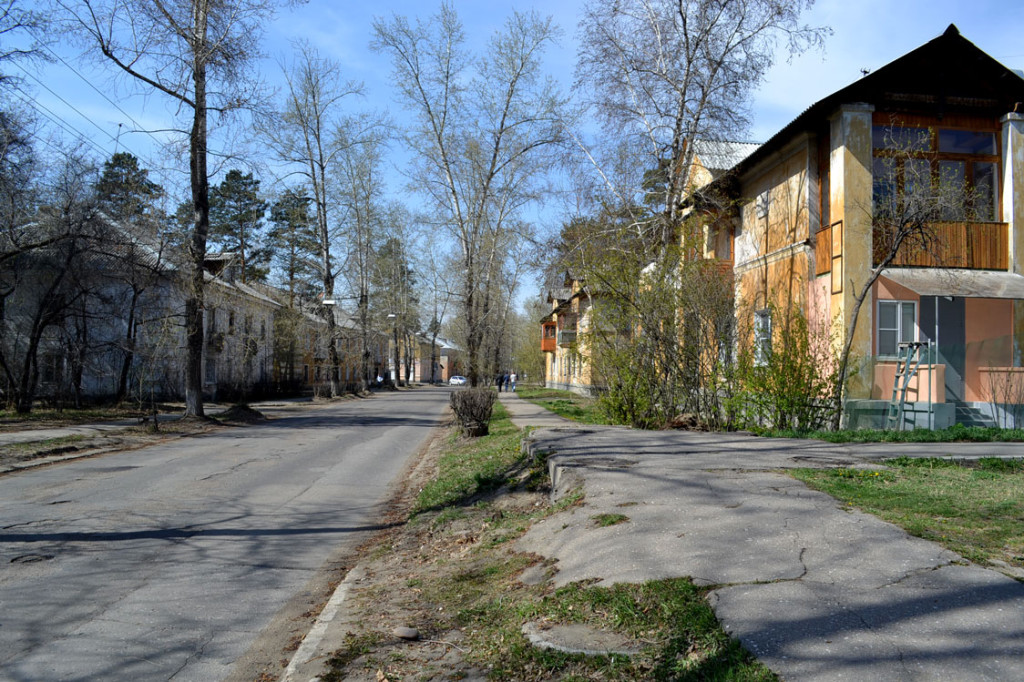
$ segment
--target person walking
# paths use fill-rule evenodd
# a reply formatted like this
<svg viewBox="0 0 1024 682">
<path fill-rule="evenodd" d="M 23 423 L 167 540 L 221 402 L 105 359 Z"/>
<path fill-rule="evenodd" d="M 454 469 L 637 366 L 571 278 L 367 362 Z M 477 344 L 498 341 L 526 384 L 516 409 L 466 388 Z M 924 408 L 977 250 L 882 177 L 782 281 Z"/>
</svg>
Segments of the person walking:
<svg viewBox="0 0 1024 682">
<path fill-rule="evenodd" d="M 517 374 L 513 371 L 510 376 L 511 390 L 513 392 L 517 391 L 516 390 Z"/>
<path fill-rule="evenodd" d="M 499 374 L 499 375 L 496 376 L 496 383 L 497 389 L 499 393 L 502 391 L 503 380 L 503 376 Z"/>
</svg>

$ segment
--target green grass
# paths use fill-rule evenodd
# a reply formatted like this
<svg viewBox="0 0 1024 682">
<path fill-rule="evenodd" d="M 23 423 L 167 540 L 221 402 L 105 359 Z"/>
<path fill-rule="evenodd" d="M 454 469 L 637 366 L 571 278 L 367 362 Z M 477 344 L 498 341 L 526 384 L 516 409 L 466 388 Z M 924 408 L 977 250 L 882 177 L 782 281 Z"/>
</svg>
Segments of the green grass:
<svg viewBox="0 0 1024 682">
<path fill-rule="evenodd" d="M 12 409 L 0 409 L 0 425 L 13 425 L 23 423 L 31 424 L 37 422 L 60 422 L 70 424 L 77 424 L 136 418 L 147 414 L 145 410 L 117 407 L 107 408 L 69 409 L 58 410 L 47 408 L 36 408 L 25 414 L 21 414 Z"/>
<path fill-rule="evenodd" d="M 567 391 L 543 388 L 522 387 L 516 391 L 521 398 L 532 402 L 561 416 L 581 423 L 594 424 L 612 424 L 600 409 L 596 400 Z"/>
<path fill-rule="evenodd" d="M 495 490 L 507 482 L 510 473 L 523 465 L 519 429 L 511 422 L 505 409 L 499 402 L 494 404 L 489 435 L 477 438 L 465 438 L 453 437 L 448 449 L 439 459 L 439 475 L 420 492 L 414 512 L 418 514 L 430 510 L 439 510 L 469 499 L 475 495 Z"/>
<path fill-rule="evenodd" d="M 462 627 L 473 628 L 474 651 L 483 652 L 480 662 L 489 666 L 492 679 L 538 680 L 559 679 L 599 680 L 776 680 L 775 676 L 722 631 L 706 599 L 706 589 L 696 587 L 688 579 L 672 579 L 629 585 L 618 585 L 608 588 L 577 584 L 566 586 L 546 595 L 524 594 L 513 602 L 489 595 L 459 612 Z M 528 643 L 521 633 L 522 624 L 526 621 L 581 624 L 619 632 L 641 645 L 642 653 L 634 656 L 611 655 L 591 657 L 535 648 Z"/>
<path fill-rule="evenodd" d="M 881 442 L 1015 442 L 1024 441 L 1024 429 L 1005 429 L 982 427 L 967 427 L 959 423 L 946 429 L 935 430 L 919 429 L 906 431 L 861 429 L 857 430 L 821 431 L 766 430 L 756 432 L 761 436 L 781 438 L 811 438 L 836 443 Z"/>
<path fill-rule="evenodd" d="M 575 491 L 553 507 L 540 507 L 528 512 L 499 511 L 482 495 L 510 482 L 510 475 L 535 468 L 546 472 L 543 459 L 531 462 L 520 450 L 521 432 L 512 425 L 501 405 L 496 403 L 489 436 L 473 439 L 454 437 L 440 460 L 439 478 L 421 491 L 416 512 L 435 511 L 431 533 L 444 533 L 446 526 L 481 528 L 479 542 L 471 553 L 450 565 L 450 573 L 433 577 L 417 576 L 416 587 L 435 613 L 451 614 L 452 624 L 468 634 L 462 645 L 469 661 L 489 670 L 491 679 L 542 680 L 552 679 L 651 680 L 776 680 L 775 676 L 723 632 L 706 600 L 707 591 L 684 579 L 603 588 L 577 584 L 554 591 L 544 585 L 526 586 L 517 579 L 537 558 L 515 553 L 510 542 L 523 534 L 533 521 L 582 502 L 582 492 Z M 520 632 L 526 619 L 568 623 L 588 623 L 600 629 L 610 628 L 637 640 L 644 648 L 640 656 L 587 657 L 537 649 Z M 594 521 L 605 526 L 630 520 L 624 514 L 605 514 L 596 516 Z M 533 477 L 518 477 L 522 489 L 528 489 Z"/>
<path fill-rule="evenodd" d="M 616 513 L 605 513 L 592 516 L 590 520 L 594 520 L 597 526 L 602 527 L 606 527 L 630 521 L 629 517 L 625 515 Z"/>
<path fill-rule="evenodd" d="M 913 535 L 937 542 L 971 560 L 980 563 L 996 560 L 1024 568 L 1024 467 L 1024 460 L 983 459 L 962 464 L 950 460 L 931 458 L 900 458 L 887 461 L 885 470 L 817 469 L 801 469 L 790 472 L 797 478 L 845 503 L 900 526 Z"/>
</svg>

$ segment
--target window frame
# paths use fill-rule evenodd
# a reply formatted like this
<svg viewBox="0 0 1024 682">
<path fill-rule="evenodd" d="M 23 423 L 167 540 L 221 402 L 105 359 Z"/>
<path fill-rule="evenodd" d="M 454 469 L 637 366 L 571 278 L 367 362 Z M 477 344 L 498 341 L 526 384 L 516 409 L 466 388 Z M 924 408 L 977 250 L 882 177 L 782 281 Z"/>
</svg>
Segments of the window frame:
<svg viewBox="0 0 1024 682">
<path fill-rule="evenodd" d="M 912 300 L 890 299 L 877 299 L 875 308 L 876 318 L 875 331 L 875 349 L 877 357 L 890 358 L 897 358 L 899 354 L 899 343 L 918 342 L 920 335 L 919 310 L 919 302 Z M 882 351 L 882 319 L 881 310 L 883 305 L 896 305 L 896 329 L 886 328 L 885 331 L 896 331 L 896 344 L 892 353 Z M 906 304 L 912 307 L 913 332 L 909 340 L 904 340 L 903 327 L 903 308 Z"/>
<path fill-rule="evenodd" d="M 992 203 L 990 216 L 983 219 L 977 215 L 967 222 L 982 223 L 1002 223 L 1002 209 L 1000 193 L 1002 174 L 1001 134 L 999 128 L 991 123 L 977 123 L 964 121 L 945 123 L 941 121 L 920 119 L 883 121 L 884 114 L 875 113 L 872 127 L 872 159 L 893 158 L 897 164 L 896 175 L 898 180 L 895 191 L 905 191 L 903 164 L 904 158 L 918 158 L 927 160 L 930 165 L 930 174 L 934 183 L 940 179 L 942 162 L 963 162 L 964 181 L 967 188 L 976 188 L 975 171 L 976 164 L 994 164 L 991 192 Z M 940 136 L 943 131 L 949 132 L 964 131 L 972 133 L 992 135 L 995 154 L 974 154 L 962 152 L 948 152 L 940 150 Z M 880 129 L 901 129 L 925 131 L 928 137 L 928 149 L 922 149 L 875 146 L 875 133 Z M 872 190 L 873 204 L 876 196 L 876 184 L 873 177 Z M 871 174 L 875 175 L 873 161 Z"/>
<path fill-rule="evenodd" d="M 754 362 L 755 366 L 763 366 L 767 365 L 770 359 L 772 351 L 772 317 L 770 308 L 766 308 L 755 311 L 753 328 L 754 338 Z"/>
</svg>

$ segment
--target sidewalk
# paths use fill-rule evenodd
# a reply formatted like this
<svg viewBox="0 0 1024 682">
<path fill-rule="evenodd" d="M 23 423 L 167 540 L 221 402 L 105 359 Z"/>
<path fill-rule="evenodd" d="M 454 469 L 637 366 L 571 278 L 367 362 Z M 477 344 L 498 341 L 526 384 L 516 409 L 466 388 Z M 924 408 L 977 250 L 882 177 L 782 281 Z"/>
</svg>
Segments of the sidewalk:
<svg viewBox="0 0 1024 682">
<path fill-rule="evenodd" d="M 619 427 L 566 426 L 563 419 L 556 422 L 513 394 L 500 396 L 517 424 L 550 426 L 532 433 L 527 446 L 534 452 L 547 452 L 556 497 L 582 486 L 585 504 L 536 524 L 519 542 L 519 549 L 557 560 L 556 586 L 594 578 L 605 584 L 690 576 L 698 585 L 715 586 L 709 598 L 725 629 L 785 680 L 1024 680 L 1024 584 L 995 571 L 974 565 L 935 544 L 911 536 L 869 515 L 843 509 L 831 497 L 811 490 L 778 470 L 811 466 L 874 466 L 870 460 L 901 455 L 945 454 L 978 457 L 984 449 L 1008 456 L 1024 456 L 1022 444 L 961 444 L 842 446 L 803 440 L 762 439 L 739 434 L 632 430 Z M 599 529 L 589 520 L 600 513 L 626 513 L 630 522 Z"/>
</svg>

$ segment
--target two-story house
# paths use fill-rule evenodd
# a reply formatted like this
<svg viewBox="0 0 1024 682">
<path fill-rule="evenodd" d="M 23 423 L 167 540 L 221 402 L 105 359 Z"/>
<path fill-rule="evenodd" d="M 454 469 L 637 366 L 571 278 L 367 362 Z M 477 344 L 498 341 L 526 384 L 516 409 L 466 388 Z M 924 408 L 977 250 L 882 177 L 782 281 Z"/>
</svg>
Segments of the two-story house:
<svg viewBox="0 0 1024 682">
<path fill-rule="evenodd" d="M 979 49 L 951 26 L 944 34 L 817 102 L 708 187 L 727 197 L 732 208 L 708 218 L 706 256 L 733 262 L 738 328 L 750 330 L 755 344 L 771 344 L 772 316 L 794 308 L 803 311 L 810 323 L 831 327 L 840 338 L 851 324 L 857 297 L 883 256 L 876 212 L 886 195 L 913 192 L 912 180 L 961 186 L 972 210 L 929 225 L 925 240 L 909 240 L 879 276 L 859 309 L 851 353 L 857 369 L 849 384 L 847 410 L 850 425 L 883 426 L 905 344 L 920 343 L 920 365 L 904 396 L 907 403 L 903 425 L 943 427 L 957 421 L 1013 422 L 1024 402 L 1021 361 L 1024 317 L 1024 79 Z"/>
</svg>

